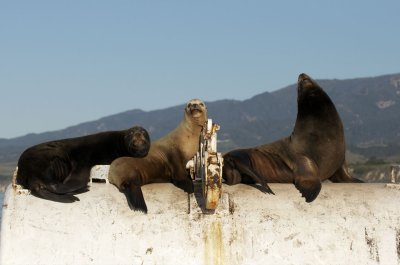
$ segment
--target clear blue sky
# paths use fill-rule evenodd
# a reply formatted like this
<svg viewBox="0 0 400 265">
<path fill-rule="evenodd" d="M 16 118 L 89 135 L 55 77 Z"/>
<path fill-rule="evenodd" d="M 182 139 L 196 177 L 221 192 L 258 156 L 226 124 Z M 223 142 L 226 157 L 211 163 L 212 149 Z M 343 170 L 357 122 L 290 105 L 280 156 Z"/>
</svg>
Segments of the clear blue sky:
<svg viewBox="0 0 400 265">
<path fill-rule="evenodd" d="M 221 99 L 245 99 L 266 91 L 273 91 L 296 82 L 298 73 L 305 72 L 316 78 L 337 78 L 341 79 L 381 75 L 400 72 L 400 1 L 355 0 L 325 1 L 235 1 L 132 1 L 73 0 L 69 1 L 44 0 L 20 0 L 12 1 L 0 0 L 0 139 L 59 129 L 132 109 L 154 110 L 181 104 L 194 97 L 210 101 Z"/>
</svg>

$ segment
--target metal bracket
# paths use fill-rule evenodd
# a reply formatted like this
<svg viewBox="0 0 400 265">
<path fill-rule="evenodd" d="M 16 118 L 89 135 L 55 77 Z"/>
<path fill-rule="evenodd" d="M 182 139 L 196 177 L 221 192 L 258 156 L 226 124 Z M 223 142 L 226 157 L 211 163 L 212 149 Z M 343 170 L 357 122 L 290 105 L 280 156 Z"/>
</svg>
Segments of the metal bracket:
<svg viewBox="0 0 400 265">
<path fill-rule="evenodd" d="M 221 127 L 217 124 L 212 122 L 212 119 L 208 119 L 202 130 L 199 141 L 199 149 L 195 156 L 188 162 L 186 166 L 189 171 L 191 176 L 194 181 L 202 181 L 203 196 L 205 203 L 205 209 L 216 209 L 217 205 L 222 193 L 222 176 L 223 158 L 221 153 L 217 152 L 217 132 Z"/>
</svg>

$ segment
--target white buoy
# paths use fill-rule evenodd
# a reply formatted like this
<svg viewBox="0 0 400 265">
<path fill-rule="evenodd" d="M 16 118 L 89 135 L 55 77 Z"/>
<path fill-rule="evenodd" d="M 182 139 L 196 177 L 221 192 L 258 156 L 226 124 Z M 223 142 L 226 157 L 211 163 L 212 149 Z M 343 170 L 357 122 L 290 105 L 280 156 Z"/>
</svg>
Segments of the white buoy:
<svg viewBox="0 0 400 265">
<path fill-rule="evenodd" d="M 80 201 L 69 204 L 58 203 L 37 198 L 29 194 L 16 193 L 11 184 L 6 190 L 3 208 L 3 217 L 1 229 L 0 264 L 8 264 L 237 264 L 400 264 L 400 190 L 398 184 L 343 184 L 323 183 L 321 192 L 314 202 L 307 204 L 292 184 L 269 184 L 276 195 L 263 194 L 259 190 L 245 185 L 223 186 L 223 193 L 217 208 L 213 214 L 205 214 L 199 206 L 203 203 L 201 193 L 189 196 L 171 184 L 153 184 L 142 187 L 149 214 L 131 211 L 124 196 L 115 186 L 105 183 L 91 183 L 90 191 L 77 195 Z"/>
</svg>

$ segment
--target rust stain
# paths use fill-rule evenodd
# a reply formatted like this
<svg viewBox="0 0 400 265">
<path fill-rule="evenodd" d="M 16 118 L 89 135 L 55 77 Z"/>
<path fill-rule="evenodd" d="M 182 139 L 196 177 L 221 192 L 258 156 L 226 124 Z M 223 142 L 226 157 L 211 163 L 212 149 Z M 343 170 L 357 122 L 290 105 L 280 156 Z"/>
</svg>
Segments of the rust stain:
<svg viewBox="0 0 400 265">
<path fill-rule="evenodd" d="M 210 224 L 208 228 L 205 232 L 204 243 L 204 257 L 205 261 L 204 264 L 211 265 L 221 265 L 225 264 L 223 260 L 222 231 L 221 227 L 221 223 L 218 221 L 214 221 L 214 222 Z"/>
</svg>

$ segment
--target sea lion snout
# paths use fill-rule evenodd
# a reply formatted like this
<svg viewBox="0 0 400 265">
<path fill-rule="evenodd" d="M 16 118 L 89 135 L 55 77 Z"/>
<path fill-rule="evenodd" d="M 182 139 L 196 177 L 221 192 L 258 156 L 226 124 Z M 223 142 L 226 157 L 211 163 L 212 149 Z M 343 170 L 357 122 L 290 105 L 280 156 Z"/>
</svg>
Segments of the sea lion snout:
<svg viewBox="0 0 400 265">
<path fill-rule="evenodd" d="M 298 80 L 298 86 L 302 88 L 306 88 L 309 87 L 314 86 L 314 82 L 313 81 L 309 76 L 304 73 L 303 73 L 299 75 Z"/>
<path fill-rule="evenodd" d="M 307 74 L 303 73 L 301 73 L 298 78 L 298 82 L 300 82 L 311 79 Z"/>
<path fill-rule="evenodd" d="M 317 88 L 319 87 L 317 83 L 313 81 L 313 80 L 311 77 L 304 73 L 303 73 L 299 75 L 298 80 L 298 87 L 297 85 L 298 92 L 298 96 L 302 95 L 305 92 L 309 90 L 315 90 L 312 88 Z"/>
</svg>

